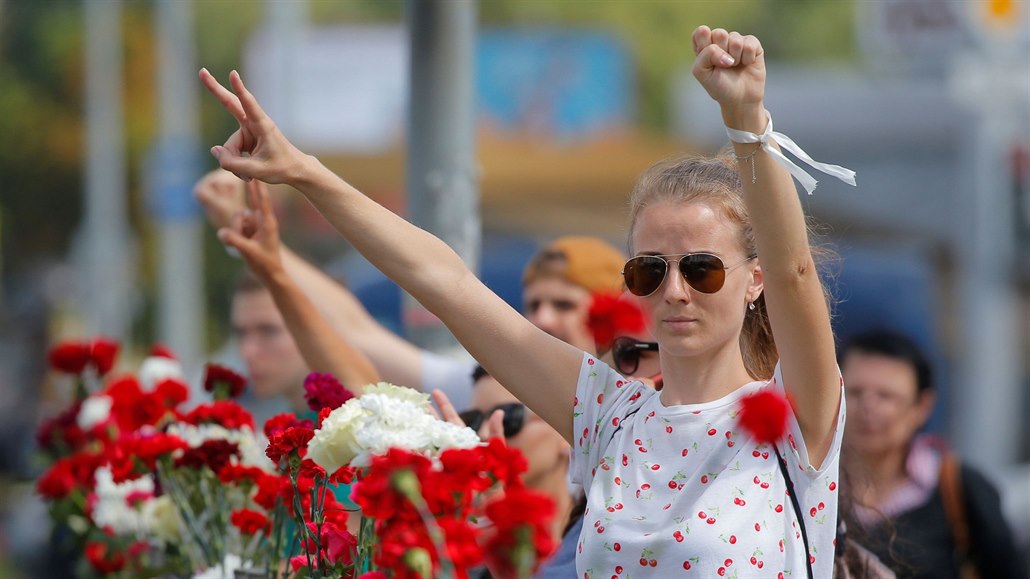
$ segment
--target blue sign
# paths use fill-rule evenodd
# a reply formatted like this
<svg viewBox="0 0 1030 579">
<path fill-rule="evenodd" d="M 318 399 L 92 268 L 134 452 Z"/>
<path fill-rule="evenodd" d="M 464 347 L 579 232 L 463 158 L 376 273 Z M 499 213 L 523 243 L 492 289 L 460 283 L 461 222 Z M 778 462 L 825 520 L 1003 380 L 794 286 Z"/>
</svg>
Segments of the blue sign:
<svg viewBox="0 0 1030 579">
<path fill-rule="evenodd" d="M 185 137 L 166 137 L 159 139 L 153 147 L 145 164 L 146 174 L 144 178 L 148 210 L 155 220 L 165 222 L 182 221 L 194 219 L 200 214 L 201 208 L 191 193 L 195 182 L 199 179 L 202 166 L 198 149 L 199 145 L 196 139 Z"/>
<path fill-rule="evenodd" d="M 482 31 L 478 39 L 476 54 L 476 87 L 481 122 L 507 132 L 556 136 L 560 138 L 584 138 L 631 125 L 634 108 L 633 90 L 635 86 L 631 58 L 625 46 L 610 34 L 592 31 L 538 30 L 519 31 L 505 30 Z"/>
</svg>

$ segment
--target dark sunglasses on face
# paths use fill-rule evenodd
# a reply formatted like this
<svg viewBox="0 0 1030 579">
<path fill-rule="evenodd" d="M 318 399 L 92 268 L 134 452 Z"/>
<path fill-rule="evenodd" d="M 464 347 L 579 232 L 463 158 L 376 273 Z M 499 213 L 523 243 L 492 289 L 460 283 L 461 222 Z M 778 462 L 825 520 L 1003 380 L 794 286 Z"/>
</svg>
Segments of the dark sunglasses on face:
<svg viewBox="0 0 1030 579">
<path fill-rule="evenodd" d="M 524 404 L 515 402 L 498 405 L 486 412 L 476 409 L 472 409 L 461 412 L 459 416 L 468 427 L 478 432 L 485 421 L 497 410 L 503 410 L 503 433 L 505 438 L 516 436 L 523 428 L 526 416 L 526 408 Z"/>
<path fill-rule="evenodd" d="M 707 294 L 715 293 L 723 287 L 727 272 L 757 257 L 752 255 L 732 265 L 727 267 L 718 256 L 705 253 L 695 253 L 679 255 L 641 255 L 628 260 L 624 266 L 623 274 L 626 287 L 634 295 L 644 297 L 649 296 L 659 289 L 666 277 L 672 262 L 677 263 L 680 272 L 687 284 L 696 291 Z"/>
<path fill-rule="evenodd" d="M 641 357 L 643 352 L 656 352 L 659 350 L 658 343 L 639 341 L 633 338 L 627 337 L 619 337 L 614 340 L 612 348 L 613 361 L 616 369 L 625 376 L 631 376 L 637 371 Z"/>
</svg>

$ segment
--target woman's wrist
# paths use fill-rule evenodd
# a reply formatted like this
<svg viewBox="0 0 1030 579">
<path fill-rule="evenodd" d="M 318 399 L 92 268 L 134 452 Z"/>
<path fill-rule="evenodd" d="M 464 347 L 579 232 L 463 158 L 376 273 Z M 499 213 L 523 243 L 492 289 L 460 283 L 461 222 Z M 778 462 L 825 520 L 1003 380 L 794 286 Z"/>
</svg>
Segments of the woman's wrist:
<svg viewBox="0 0 1030 579">
<path fill-rule="evenodd" d="M 725 126 L 729 128 L 759 134 L 764 132 L 768 123 L 768 114 L 763 103 L 759 103 L 742 107 L 730 109 L 725 107 L 722 108 L 722 116 Z"/>
<path fill-rule="evenodd" d="M 320 161 L 314 156 L 298 151 L 298 154 L 292 166 L 287 172 L 287 178 L 286 183 L 303 192 L 305 188 L 313 184 L 317 177 L 318 170 L 321 166 Z"/>
</svg>

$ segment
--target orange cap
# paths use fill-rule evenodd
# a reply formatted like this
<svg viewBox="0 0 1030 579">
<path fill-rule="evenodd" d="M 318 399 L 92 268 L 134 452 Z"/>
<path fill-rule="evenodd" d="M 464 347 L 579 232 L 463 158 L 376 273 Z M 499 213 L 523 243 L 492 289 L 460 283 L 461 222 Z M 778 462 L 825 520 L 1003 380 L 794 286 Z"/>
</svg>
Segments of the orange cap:
<svg viewBox="0 0 1030 579">
<path fill-rule="evenodd" d="M 599 238 L 590 236 L 567 236 L 555 240 L 534 256 L 523 272 L 522 283 L 524 287 L 536 280 L 547 277 L 556 277 L 583 288 L 593 293 L 621 292 L 623 288 L 622 270 L 626 260 L 625 255 L 609 243 Z"/>
</svg>

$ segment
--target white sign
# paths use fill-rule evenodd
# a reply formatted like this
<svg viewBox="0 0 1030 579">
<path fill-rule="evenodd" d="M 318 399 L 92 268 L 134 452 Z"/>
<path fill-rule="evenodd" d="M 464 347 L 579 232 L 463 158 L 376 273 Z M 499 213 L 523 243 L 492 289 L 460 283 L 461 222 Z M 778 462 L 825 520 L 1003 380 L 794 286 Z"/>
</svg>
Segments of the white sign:
<svg viewBox="0 0 1030 579">
<path fill-rule="evenodd" d="M 316 152 L 376 153 L 395 147 L 404 136 L 408 87 L 408 36 L 403 26 L 346 26 L 329 28 L 305 28 L 295 45 L 289 45 L 266 29 L 252 36 L 245 50 L 244 79 L 267 111 L 299 147 Z"/>
</svg>

